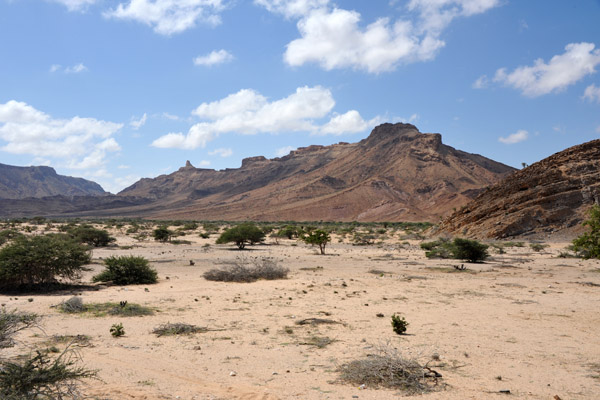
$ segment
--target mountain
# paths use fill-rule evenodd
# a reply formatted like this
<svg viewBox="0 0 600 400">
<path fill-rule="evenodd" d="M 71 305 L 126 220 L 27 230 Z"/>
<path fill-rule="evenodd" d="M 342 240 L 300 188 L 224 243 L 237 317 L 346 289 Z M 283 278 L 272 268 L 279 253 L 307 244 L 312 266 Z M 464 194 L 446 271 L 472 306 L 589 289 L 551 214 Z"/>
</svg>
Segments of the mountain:
<svg viewBox="0 0 600 400">
<path fill-rule="evenodd" d="M 586 211 L 594 204 L 600 204 L 600 140 L 595 140 L 566 149 L 521 170 L 509 176 L 488 189 L 467 205 L 443 221 L 439 228 L 440 232 L 480 238 L 503 238 L 529 235 L 536 236 L 561 236 L 570 237 L 581 230 L 580 224 L 585 217 Z"/>
<path fill-rule="evenodd" d="M 369 137 L 357 143 L 341 143 L 328 146 L 310 146 L 293 151 L 285 157 L 270 159 L 261 156 L 244 159 L 240 168 L 220 170 L 194 168 L 189 162 L 176 172 L 151 179 L 143 179 L 119 193 L 120 197 L 132 197 L 148 199 L 148 203 L 125 210 L 128 216 L 136 214 L 149 218 L 248 220 L 435 221 L 455 208 L 463 206 L 484 188 L 513 172 L 513 168 L 475 154 L 470 154 L 442 144 L 441 134 L 421 134 L 413 124 L 382 124 L 373 130 Z"/>
<path fill-rule="evenodd" d="M 0 198 L 7 199 L 22 199 L 30 197 L 39 198 L 48 196 L 63 195 L 67 196 L 86 195 L 102 195 L 106 193 L 99 184 L 80 178 L 58 175 L 53 168 L 45 166 L 22 167 L 0 164 Z"/>
</svg>

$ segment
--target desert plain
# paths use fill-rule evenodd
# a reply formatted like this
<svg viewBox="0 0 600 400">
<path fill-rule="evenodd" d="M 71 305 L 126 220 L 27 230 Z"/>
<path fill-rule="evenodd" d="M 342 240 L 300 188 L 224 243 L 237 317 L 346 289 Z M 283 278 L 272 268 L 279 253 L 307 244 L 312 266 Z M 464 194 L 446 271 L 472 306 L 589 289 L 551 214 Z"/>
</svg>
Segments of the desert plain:
<svg viewBox="0 0 600 400">
<path fill-rule="evenodd" d="M 560 257 L 569 242 L 546 242 L 547 247 L 535 252 L 525 240 L 522 246 L 506 246 L 501 253 L 490 247 L 491 258 L 482 263 L 426 258 L 419 239 L 403 237 L 400 230 L 369 246 L 354 246 L 349 239 L 334 234 L 324 256 L 315 248 L 295 240 L 269 238 L 240 252 L 234 245 L 215 245 L 217 233 L 204 240 L 195 232 L 182 237 L 190 244 L 159 243 L 152 240 L 138 241 L 116 228 L 109 232 L 118 239 L 114 246 L 94 249 L 91 271 L 85 272 L 80 281 L 87 283 L 104 268 L 101 260 L 112 255 L 138 255 L 147 258 L 160 277 L 157 285 L 101 286 L 42 294 L 0 294 L 0 301 L 6 308 L 36 313 L 42 316 L 40 328 L 20 332 L 15 347 L 2 350 L 6 357 L 50 345 L 52 337 L 84 335 L 90 340 L 70 345 L 80 359 L 79 364 L 97 371 L 97 379 L 85 380 L 80 389 L 90 399 L 184 399 L 188 400 L 229 399 L 394 399 L 410 396 L 402 391 L 340 382 L 338 368 L 345 363 L 366 357 L 382 347 L 395 348 L 403 355 L 429 365 L 442 376 L 435 391 L 414 395 L 420 399 L 600 399 L 600 261 Z M 247 283 L 217 282 L 204 279 L 203 272 L 233 263 L 268 258 L 289 269 L 288 279 Z M 154 315 L 135 317 L 61 313 L 56 306 L 74 296 L 80 296 L 84 303 L 130 302 L 154 309 Z M 185 323 L 204 328 L 201 333 L 158 337 L 152 330 L 165 323 Z M 391 315 L 402 315 L 409 324 L 405 336 L 392 331 Z M 111 325 L 122 322 L 126 335 L 116 338 L 109 333 Z M 311 318 L 329 322 L 310 324 Z M 465 270 L 454 268 L 462 263 Z"/>
</svg>

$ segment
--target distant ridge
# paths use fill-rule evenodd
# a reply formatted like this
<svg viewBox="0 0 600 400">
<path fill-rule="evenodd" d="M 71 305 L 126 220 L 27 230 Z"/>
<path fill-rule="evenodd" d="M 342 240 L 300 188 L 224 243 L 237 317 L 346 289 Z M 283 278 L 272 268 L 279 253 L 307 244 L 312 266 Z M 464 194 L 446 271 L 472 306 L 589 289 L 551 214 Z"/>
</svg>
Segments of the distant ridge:
<svg viewBox="0 0 600 400">
<path fill-rule="evenodd" d="M 585 212 L 594 204 L 600 204 L 600 140 L 593 140 L 564 150 L 527 167 L 509 176 L 488 189 L 475 199 L 443 221 L 439 228 L 441 232 L 480 238 L 501 238 L 525 236 L 560 236 L 571 237 L 582 228 L 580 224 L 585 217 Z"/>
<path fill-rule="evenodd" d="M 0 164 L 0 198 L 9 199 L 39 198 L 59 195 L 70 196 L 93 195 L 102 195 L 106 193 L 99 184 L 82 178 L 77 178 L 60 175 L 58 175 L 52 167 L 42 166 L 20 167 Z"/>
</svg>

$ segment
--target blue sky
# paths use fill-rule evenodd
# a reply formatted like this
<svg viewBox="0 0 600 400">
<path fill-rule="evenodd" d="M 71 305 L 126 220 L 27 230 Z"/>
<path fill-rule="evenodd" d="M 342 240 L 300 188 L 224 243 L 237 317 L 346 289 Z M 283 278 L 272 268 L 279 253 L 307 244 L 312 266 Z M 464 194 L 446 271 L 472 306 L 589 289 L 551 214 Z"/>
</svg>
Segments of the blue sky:
<svg viewBox="0 0 600 400">
<path fill-rule="evenodd" d="M 517 167 L 532 163 L 568 147 L 600 137 L 600 0 L 513 0 L 133 0 L 124 2 L 108 0 L 0 0 L 0 162 L 13 165 L 51 165 L 61 174 L 91 178 L 113 193 L 141 179 L 175 171 L 189 159 L 195 166 L 218 169 L 239 167 L 243 158 L 260 155 L 270 158 L 287 154 L 292 149 L 309 145 L 360 141 L 380 122 L 412 122 L 423 132 L 441 132 L 445 144 Z"/>
</svg>

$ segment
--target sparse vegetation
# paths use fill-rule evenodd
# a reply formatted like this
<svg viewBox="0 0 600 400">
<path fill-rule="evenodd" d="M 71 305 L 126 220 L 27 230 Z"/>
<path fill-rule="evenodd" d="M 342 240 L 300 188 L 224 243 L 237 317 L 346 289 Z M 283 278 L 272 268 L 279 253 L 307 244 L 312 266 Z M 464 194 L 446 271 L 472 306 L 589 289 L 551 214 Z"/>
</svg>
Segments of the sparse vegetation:
<svg viewBox="0 0 600 400">
<path fill-rule="evenodd" d="M 583 226 L 588 226 L 589 231 L 576 238 L 573 242 L 573 250 L 579 253 L 584 259 L 594 258 L 600 258 L 600 205 L 595 205 L 588 211 L 589 218 L 583 222 Z"/>
<path fill-rule="evenodd" d="M 247 243 L 254 244 L 264 241 L 265 237 L 265 233 L 258 227 L 254 224 L 250 223 L 244 223 L 228 229 L 222 233 L 216 242 L 218 244 L 235 243 L 240 250 L 244 249 Z"/>
<path fill-rule="evenodd" d="M 426 365 L 421 365 L 417 360 L 405 357 L 397 350 L 389 346 L 379 347 L 377 353 L 368 355 L 364 358 L 347 363 L 339 367 L 338 371 L 340 375 L 339 380 L 343 382 L 355 385 L 365 385 L 372 388 L 383 388 L 398 389 L 408 394 L 415 394 L 428 392 L 440 388 L 439 381 L 442 376 L 438 372 L 433 370 Z"/>
<path fill-rule="evenodd" d="M 170 241 L 174 234 L 174 232 L 170 230 L 165 226 L 161 226 L 153 230 L 153 237 L 155 241 L 163 242 L 164 243 Z"/>
<path fill-rule="evenodd" d="M 118 323 L 112 325 L 109 331 L 113 337 L 117 338 L 125 335 L 125 331 L 122 323 Z"/>
<path fill-rule="evenodd" d="M 250 261 L 242 258 L 238 258 L 227 267 L 218 269 L 211 269 L 203 274 L 204 278 L 211 281 L 234 282 L 254 282 L 260 279 L 271 280 L 282 279 L 286 279 L 289 269 L 279 266 L 275 260 L 266 258 L 254 259 Z"/>
<path fill-rule="evenodd" d="M 530 247 L 533 251 L 537 252 L 541 252 L 542 251 L 546 248 L 548 247 L 548 245 L 539 243 L 530 243 Z"/>
<path fill-rule="evenodd" d="M 159 337 L 163 336 L 184 335 L 207 332 L 207 329 L 193 325 L 182 323 L 168 323 L 159 326 L 151 332 L 155 334 Z"/>
<path fill-rule="evenodd" d="M 425 257 L 432 258 L 449 258 L 465 260 L 469 262 L 480 262 L 490 257 L 487 251 L 488 245 L 472 240 L 459 238 L 455 238 L 452 242 L 446 239 L 441 239 L 431 242 L 425 242 L 420 245 L 422 249 L 426 250 Z"/>
<path fill-rule="evenodd" d="M 11 243 L 0 250 L 0 287 L 15 289 L 31 288 L 56 282 L 58 278 L 68 279 L 72 280 L 80 277 L 80 272 L 88 270 L 83 266 L 91 262 L 90 253 L 86 247 L 65 235 L 57 234 L 18 237 Z"/>
<path fill-rule="evenodd" d="M 90 225 L 80 225 L 69 229 L 67 233 L 74 239 L 80 242 L 96 247 L 104 247 L 117 240 L 115 238 L 110 236 L 106 230 L 98 229 Z"/>
<path fill-rule="evenodd" d="M 103 260 L 107 268 L 99 274 L 93 277 L 93 282 L 112 282 L 117 285 L 144 284 L 151 284 L 156 283 L 158 279 L 156 270 L 150 267 L 147 259 L 137 256 L 112 256 Z"/>
</svg>

